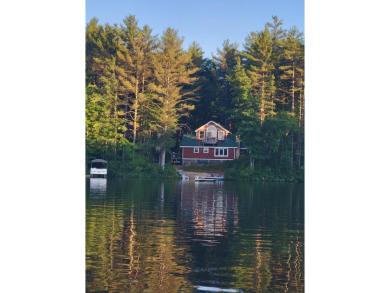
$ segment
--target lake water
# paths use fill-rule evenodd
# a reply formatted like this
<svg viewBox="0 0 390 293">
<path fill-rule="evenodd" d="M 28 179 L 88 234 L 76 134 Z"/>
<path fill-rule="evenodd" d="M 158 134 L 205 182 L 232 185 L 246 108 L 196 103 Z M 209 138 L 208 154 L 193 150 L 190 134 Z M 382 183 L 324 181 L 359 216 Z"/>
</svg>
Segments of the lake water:
<svg viewBox="0 0 390 293">
<path fill-rule="evenodd" d="M 304 292 L 304 191 L 303 184 L 282 183 L 208 182 L 178 181 L 98 179 L 87 179 L 86 204 L 86 284 L 87 292 L 286 292 Z"/>
</svg>

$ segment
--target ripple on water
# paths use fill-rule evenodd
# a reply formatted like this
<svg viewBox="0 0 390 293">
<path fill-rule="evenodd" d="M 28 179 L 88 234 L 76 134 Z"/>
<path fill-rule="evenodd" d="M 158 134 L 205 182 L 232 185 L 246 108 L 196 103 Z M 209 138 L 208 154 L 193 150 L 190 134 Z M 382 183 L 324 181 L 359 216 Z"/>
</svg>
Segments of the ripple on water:
<svg viewBox="0 0 390 293">
<path fill-rule="evenodd" d="M 243 183 L 220 185 L 197 185 L 166 181 L 162 183 L 138 180 L 118 182 L 108 179 L 106 193 L 99 191 L 99 195 L 87 193 L 86 216 L 86 279 L 88 292 L 208 292 L 219 292 L 211 290 L 244 290 L 236 292 L 303 292 L 304 271 L 303 266 L 303 187 L 287 185 L 268 186 Z"/>
</svg>

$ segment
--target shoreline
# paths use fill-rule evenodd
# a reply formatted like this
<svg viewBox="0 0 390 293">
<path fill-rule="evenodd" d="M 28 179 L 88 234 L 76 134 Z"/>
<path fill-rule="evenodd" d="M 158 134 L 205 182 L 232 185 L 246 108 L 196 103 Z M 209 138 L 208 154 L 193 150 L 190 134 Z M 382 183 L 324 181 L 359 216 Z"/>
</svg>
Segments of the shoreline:
<svg viewBox="0 0 390 293">
<path fill-rule="evenodd" d="M 206 177 L 211 174 L 214 174 L 216 176 L 220 175 L 224 175 L 224 172 L 212 172 L 214 171 L 206 172 L 188 171 L 183 170 L 178 166 L 174 166 L 174 167 L 177 173 L 178 170 L 182 170 L 184 174 L 186 174 L 189 178 L 189 180 L 195 180 L 196 175 L 197 176 L 202 177 Z"/>
</svg>

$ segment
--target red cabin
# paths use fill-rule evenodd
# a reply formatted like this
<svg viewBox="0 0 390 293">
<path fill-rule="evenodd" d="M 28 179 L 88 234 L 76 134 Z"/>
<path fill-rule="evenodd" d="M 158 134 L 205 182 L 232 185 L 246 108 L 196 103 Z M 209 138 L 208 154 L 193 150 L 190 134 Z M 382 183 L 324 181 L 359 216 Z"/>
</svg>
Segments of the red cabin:
<svg viewBox="0 0 390 293">
<path fill-rule="evenodd" d="M 182 156 L 182 164 L 189 164 L 204 163 L 215 162 L 221 162 L 238 158 L 240 154 L 240 142 L 238 138 L 231 134 L 232 133 L 219 124 L 213 121 L 211 121 L 195 130 L 195 134 L 184 135 L 180 144 Z"/>
</svg>

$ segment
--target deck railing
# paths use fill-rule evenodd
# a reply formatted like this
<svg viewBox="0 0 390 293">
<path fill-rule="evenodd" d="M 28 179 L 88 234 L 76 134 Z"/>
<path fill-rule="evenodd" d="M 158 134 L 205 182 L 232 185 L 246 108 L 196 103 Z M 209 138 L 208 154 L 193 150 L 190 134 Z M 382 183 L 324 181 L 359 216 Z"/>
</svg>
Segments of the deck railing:
<svg viewBox="0 0 390 293">
<path fill-rule="evenodd" d="M 217 138 L 215 137 L 207 137 L 203 138 L 203 141 L 204 143 L 213 144 L 217 143 Z"/>
</svg>

